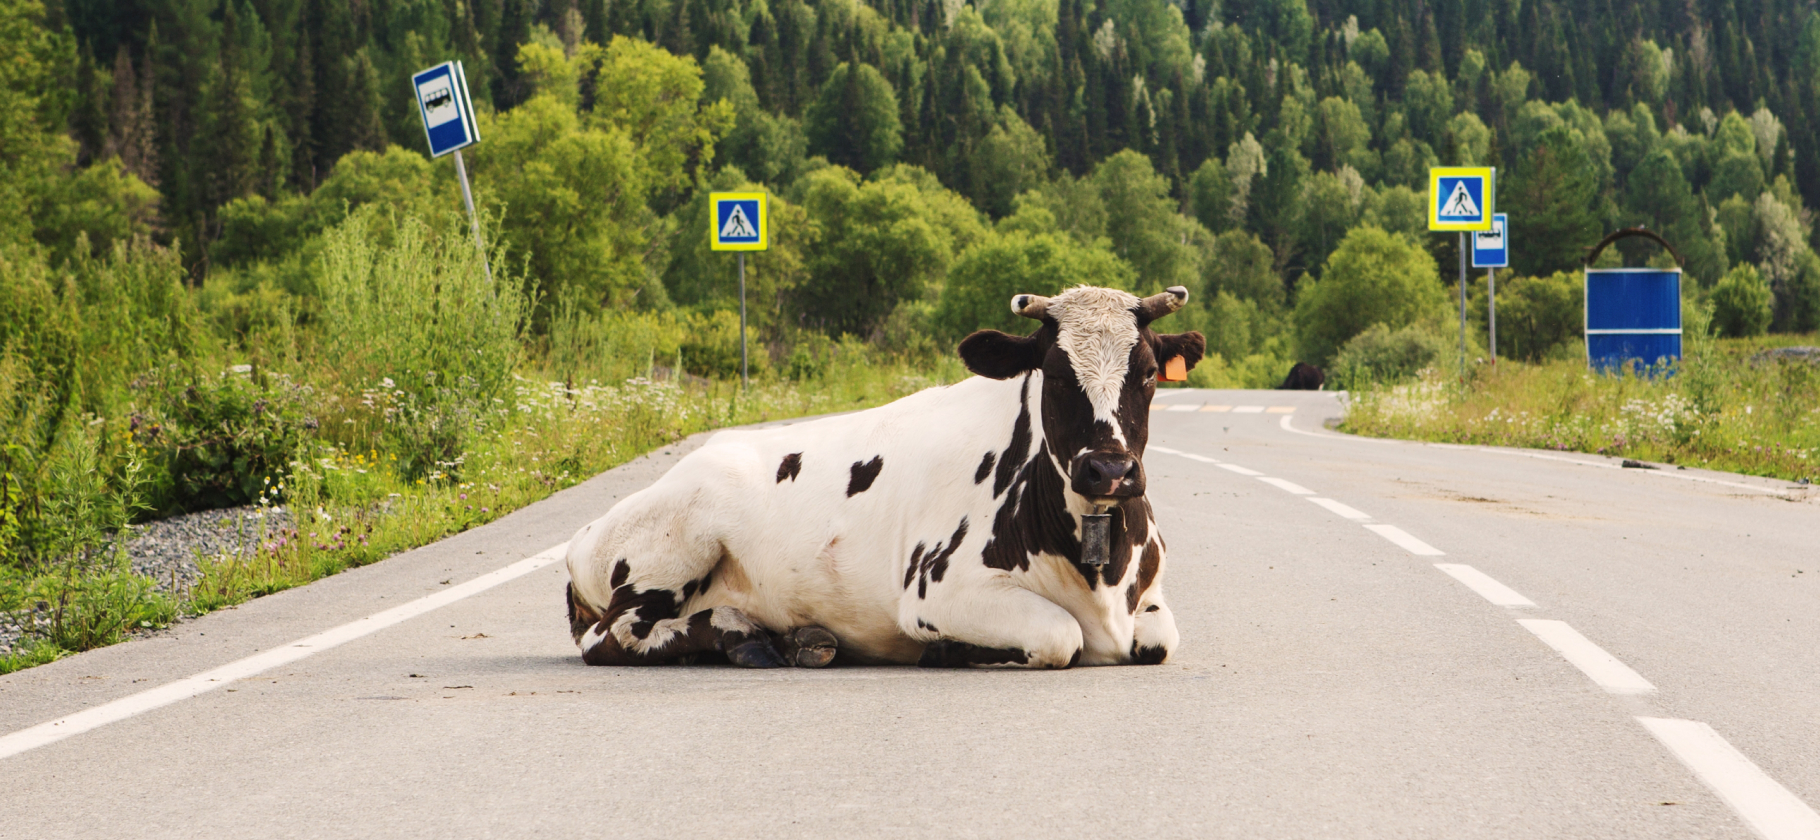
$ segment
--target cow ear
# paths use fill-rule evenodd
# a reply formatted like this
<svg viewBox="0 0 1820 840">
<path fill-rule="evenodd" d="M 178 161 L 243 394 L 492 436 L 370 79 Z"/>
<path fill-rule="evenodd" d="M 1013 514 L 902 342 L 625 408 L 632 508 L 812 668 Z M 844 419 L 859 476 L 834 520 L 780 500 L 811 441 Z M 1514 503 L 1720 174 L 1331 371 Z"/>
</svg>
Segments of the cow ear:
<svg viewBox="0 0 1820 840">
<path fill-rule="evenodd" d="M 1205 355 L 1205 338 L 1199 331 L 1192 331 L 1178 334 L 1155 334 L 1155 355 L 1159 366 L 1165 365 L 1173 358 L 1179 357 L 1183 359 L 1187 370 L 1192 370 Z"/>
<path fill-rule="evenodd" d="M 966 367 L 975 374 L 994 379 L 1003 380 L 1041 367 L 1042 359 L 1038 339 L 1034 336 L 1023 337 L 1011 335 L 995 330 L 981 330 L 970 335 L 959 344 L 959 354 Z"/>
</svg>

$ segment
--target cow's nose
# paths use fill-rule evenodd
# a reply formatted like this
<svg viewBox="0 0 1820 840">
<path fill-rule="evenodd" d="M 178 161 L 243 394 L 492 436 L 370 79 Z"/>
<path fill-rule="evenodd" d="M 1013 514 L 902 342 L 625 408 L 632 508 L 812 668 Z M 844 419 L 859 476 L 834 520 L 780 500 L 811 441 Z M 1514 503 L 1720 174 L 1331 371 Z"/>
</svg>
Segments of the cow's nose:
<svg viewBox="0 0 1820 840">
<path fill-rule="evenodd" d="M 1131 456 L 1107 453 L 1090 455 L 1085 458 L 1078 475 L 1077 492 L 1090 496 L 1107 496 L 1124 495 L 1126 479 L 1136 471 L 1137 463 Z"/>
</svg>

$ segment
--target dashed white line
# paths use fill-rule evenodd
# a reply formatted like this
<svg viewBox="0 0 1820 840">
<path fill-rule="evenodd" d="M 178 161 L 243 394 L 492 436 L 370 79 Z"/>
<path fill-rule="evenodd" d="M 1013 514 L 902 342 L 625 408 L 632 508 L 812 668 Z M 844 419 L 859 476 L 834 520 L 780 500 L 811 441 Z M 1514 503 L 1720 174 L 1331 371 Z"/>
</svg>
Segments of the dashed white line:
<svg viewBox="0 0 1820 840">
<path fill-rule="evenodd" d="M 427 596 L 208 671 L 0 737 L 1 759 L 226 686 L 235 681 L 278 667 L 357 639 L 489 589 L 562 560 L 568 547 L 566 542 L 521 561 Z"/>
<path fill-rule="evenodd" d="M 1284 479 L 1271 477 L 1260 476 L 1259 480 L 1295 495 L 1308 496 L 1314 495 L 1314 491 Z"/>
<path fill-rule="evenodd" d="M 1354 521 L 1368 521 L 1373 517 L 1363 512 L 1330 498 L 1312 497 L 1308 500 L 1344 518 Z"/>
<path fill-rule="evenodd" d="M 1255 477 L 1264 475 L 1263 473 L 1230 463 L 1220 463 L 1217 465 L 1222 468 L 1240 475 Z"/>
<path fill-rule="evenodd" d="M 1233 409 L 1233 413 L 1264 413 L 1265 406 L 1245 405 L 1237 406 Z"/>
<path fill-rule="evenodd" d="M 1708 725 L 1697 721 L 1638 716 L 1638 721 L 1766 840 L 1820 840 L 1820 814 L 1769 776 Z"/>
<path fill-rule="evenodd" d="M 1366 528 L 1413 554 L 1420 556 L 1444 556 L 1445 553 L 1422 541 L 1393 525 L 1385 524 L 1365 524 Z"/>
<path fill-rule="evenodd" d="M 1534 602 L 1471 566 L 1460 564 L 1435 564 L 1435 567 L 1452 577 L 1494 605 L 1510 607 L 1535 607 Z"/>
<path fill-rule="evenodd" d="M 1563 621 L 1539 619 L 1519 619 L 1517 622 L 1559 653 L 1601 687 L 1614 694 L 1641 694 L 1654 692 L 1656 688 L 1639 674 L 1585 637 Z"/>
</svg>

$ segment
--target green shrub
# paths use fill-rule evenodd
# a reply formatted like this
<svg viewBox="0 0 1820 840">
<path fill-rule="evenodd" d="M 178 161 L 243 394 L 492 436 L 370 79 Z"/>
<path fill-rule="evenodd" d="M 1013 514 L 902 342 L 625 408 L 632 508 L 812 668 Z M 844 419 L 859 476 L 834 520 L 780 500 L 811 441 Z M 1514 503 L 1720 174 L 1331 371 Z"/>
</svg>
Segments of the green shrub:
<svg viewBox="0 0 1820 840">
<path fill-rule="evenodd" d="M 348 392 L 362 392 L 370 408 L 380 394 L 388 410 L 371 417 L 367 429 L 391 441 L 405 475 L 415 477 L 438 472 L 452 473 L 463 449 L 462 435 L 474 419 L 510 392 L 532 299 L 499 251 L 494 252 L 490 277 L 473 245 L 465 220 L 449 216 L 438 230 L 414 215 L 394 219 L 391 242 L 383 245 L 374 234 L 375 208 L 365 207 L 325 234 L 324 269 L 320 277 L 323 357 L 334 361 L 330 372 Z"/>
<path fill-rule="evenodd" d="M 1328 260 L 1320 280 L 1302 287 L 1294 315 L 1302 360 L 1326 367 L 1346 341 L 1377 323 L 1396 330 L 1423 319 L 1438 317 L 1447 307 L 1447 297 L 1433 258 L 1406 237 L 1364 224 L 1349 231 Z"/>
<path fill-rule="evenodd" d="M 995 329 L 1017 333 L 1025 333 L 1031 323 L 1012 312 L 1008 306 L 1013 295 L 1021 294 L 1053 295 L 1079 284 L 1130 289 L 1134 279 L 1132 267 L 1107 250 L 1082 246 L 1064 235 L 1015 232 L 990 234 L 963 253 L 950 273 L 932 318 L 938 331 L 944 338 L 957 339 L 977 329 Z"/>
<path fill-rule="evenodd" d="M 1557 272 L 1546 276 L 1500 276 L 1497 280 L 1497 308 L 1498 350 L 1500 358 L 1512 358 L 1530 362 L 1540 361 L 1557 353 L 1560 348 L 1584 334 L 1584 281 L 1578 272 Z M 1472 303 L 1476 321 L 1482 325 L 1488 320 L 1484 284 L 1478 284 Z"/>
<path fill-rule="evenodd" d="M 160 456 L 162 471 L 146 503 L 160 515 L 236 506 L 277 498 L 270 488 L 284 478 L 289 464 L 318 423 L 308 410 L 309 388 L 297 385 L 284 376 L 242 365 L 212 376 L 184 377 L 175 369 L 148 376 L 137 383 L 142 391 L 153 391 L 158 408 L 147 413 L 134 413 L 130 420 L 134 441 Z"/>
<path fill-rule="evenodd" d="M 1714 307 L 1713 326 L 1718 335 L 1725 337 L 1746 337 L 1764 334 L 1769 324 L 1772 314 L 1772 297 L 1769 287 L 1754 265 L 1744 264 L 1735 267 L 1725 275 L 1713 289 L 1710 298 Z"/>
<path fill-rule="evenodd" d="M 1372 382 L 1395 382 L 1412 378 L 1422 369 L 1433 366 L 1451 347 L 1451 342 L 1428 324 L 1411 324 L 1394 331 L 1381 323 L 1372 326 L 1348 341 L 1334 357 L 1329 372 L 1333 384 L 1338 388 L 1356 389 Z"/>
</svg>

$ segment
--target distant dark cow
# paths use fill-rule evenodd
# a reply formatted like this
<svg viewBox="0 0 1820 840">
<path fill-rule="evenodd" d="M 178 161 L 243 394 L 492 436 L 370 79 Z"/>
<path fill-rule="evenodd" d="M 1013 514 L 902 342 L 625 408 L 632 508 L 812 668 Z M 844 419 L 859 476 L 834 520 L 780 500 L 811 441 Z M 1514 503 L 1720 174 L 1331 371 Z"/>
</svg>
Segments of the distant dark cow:
<svg viewBox="0 0 1820 840">
<path fill-rule="evenodd" d="M 1324 372 L 1316 366 L 1303 362 L 1296 362 L 1282 384 L 1278 386 L 1277 390 L 1322 390 L 1324 386 Z"/>
<path fill-rule="evenodd" d="M 974 378 L 915 394 L 876 409 L 773 429 L 721 432 L 648 488 L 628 497 L 574 536 L 567 549 L 570 626 L 586 663 L 601 665 L 658 664 L 717 650 L 738 666 L 820 666 L 834 659 L 940 667 L 997 666 L 1041 668 L 1163 662 L 1179 640 L 1161 585 L 1166 550 L 1146 497 L 1142 457 L 1159 365 L 1179 356 L 1191 368 L 1205 353 L 1201 333 L 1155 334 L 1149 324 L 1184 305 L 1189 292 L 1180 286 L 1143 300 L 1118 290 L 1078 287 L 1055 297 L 1015 295 L 1011 308 L 1042 325 L 1026 338 L 988 330 L 969 335 L 958 350 Z M 1082 563 L 1082 517 L 1098 506 L 1111 513 L 1109 550 L 1104 565 Z"/>
</svg>

